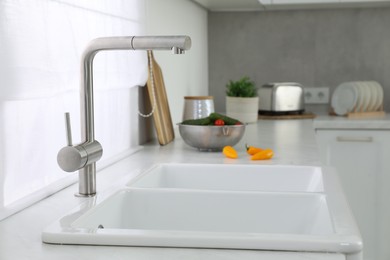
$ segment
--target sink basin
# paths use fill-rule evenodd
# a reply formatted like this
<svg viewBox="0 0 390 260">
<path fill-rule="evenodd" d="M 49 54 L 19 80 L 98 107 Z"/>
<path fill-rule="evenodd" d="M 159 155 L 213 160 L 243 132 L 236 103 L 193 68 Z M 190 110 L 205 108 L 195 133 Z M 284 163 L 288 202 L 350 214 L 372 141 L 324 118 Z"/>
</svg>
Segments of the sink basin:
<svg viewBox="0 0 390 260">
<path fill-rule="evenodd" d="M 131 187 L 148 188 L 175 188 L 190 189 L 213 190 L 253 191 L 268 191 L 277 192 L 281 191 L 298 192 L 324 192 L 321 168 L 312 166 L 288 166 L 240 165 L 206 164 L 160 164 L 153 167 L 127 185 Z"/>
<path fill-rule="evenodd" d="M 119 192 L 88 213 L 72 223 L 72 227 L 94 230 L 100 225 L 107 229 L 118 229 L 156 231 L 188 231 L 205 232 L 206 237 L 209 232 L 237 232 L 237 237 L 242 237 L 245 233 L 258 234 L 264 233 L 269 234 L 291 234 L 328 235 L 334 233 L 326 202 L 325 194 L 309 194 L 257 193 L 248 192 L 244 193 L 199 191 L 178 191 L 156 190 L 124 189 Z M 167 240 L 170 235 L 166 234 Z M 156 246 L 161 245 L 157 242 Z"/>
<path fill-rule="evenodd" d="M 151 168 L 132 181 L 104 194 L 99 194 L 96 198 L 86 199 L 85 203 L 45 229 L 41 237 L 45 243 L 134 246 L 217 248 L 296 251 L 333 252 L 354 256 L 354 260 L 360 259 L 362 248 L 361 238 L 333 169 L 324 169 L 317 167 L 292 166 L 231 165 L 160 164 Z"/>
</svg>

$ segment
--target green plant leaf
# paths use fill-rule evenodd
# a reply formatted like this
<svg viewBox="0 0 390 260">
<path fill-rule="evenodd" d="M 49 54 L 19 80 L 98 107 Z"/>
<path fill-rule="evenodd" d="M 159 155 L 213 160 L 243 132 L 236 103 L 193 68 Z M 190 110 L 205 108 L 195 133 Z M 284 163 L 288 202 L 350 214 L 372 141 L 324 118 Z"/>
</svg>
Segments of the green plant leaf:
<svg viewBox="0 0 390 260">
<path fill-rule="evenodd" d="M 228 84 L 226 86 L 227 90 L 226 91 L 226 95 L 232 97 L 256 97 L 257 95 L 257 88 L 254 82 L 250 80 L 250 78 L 246 76 L 237 81 L 234 81 L 230 80 Z"/>
</svg>

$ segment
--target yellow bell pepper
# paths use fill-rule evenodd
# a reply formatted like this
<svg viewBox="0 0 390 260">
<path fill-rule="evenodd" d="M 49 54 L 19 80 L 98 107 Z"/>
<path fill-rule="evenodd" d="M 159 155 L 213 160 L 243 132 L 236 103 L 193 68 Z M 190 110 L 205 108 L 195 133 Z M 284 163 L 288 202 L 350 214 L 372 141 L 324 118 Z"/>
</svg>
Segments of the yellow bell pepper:
<svg viewBox="0 0 390 260">
<path fill-rule="evenodd" d="M 272 150 L 268 148 L 268 149 L 263 150 L 257 153 L 252 156 L 251 155 L 251 160 L 267 160 L 272 158 L 274 154 Z"/>
<path fill-rule="evenodd" d="M 231 146 L 225 146 L 223 149 L 223 154 L 227 157 L 233 159 L 239 158 L 238 157 L 238 155 L 236 150 Z"/>
<path fill-rule="evenodd" d="M 250 146 L 246 145 L 246 150 L 249 155 L 253 155 L 257 153 L 262 151 L 264 149 L 252 146 Z"/>
</svg>

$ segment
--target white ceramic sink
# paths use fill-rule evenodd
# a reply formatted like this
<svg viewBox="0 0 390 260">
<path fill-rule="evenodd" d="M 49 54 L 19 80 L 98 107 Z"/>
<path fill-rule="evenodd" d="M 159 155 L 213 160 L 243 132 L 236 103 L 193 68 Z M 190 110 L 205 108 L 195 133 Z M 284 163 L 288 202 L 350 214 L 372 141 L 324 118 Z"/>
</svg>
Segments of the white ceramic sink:
<svg viewBox="0 0 390 260">
<path fill-rule="evenodd" d="M 44 242 L 62 244 L 80 244 L 103 245 L 218 248 L 297 251 L 328 252 L 344 253 L 352 259 L 360 259 L 362 245 L 359 233 L 333 169 L 323 170 L 317 167 L 290 166 L 162 164 L 151 168 L 129 183 L 120 187 L 115 191 L 100 195 L 96 198 L 87 199 L 86 203 L 44 230 L 42 237 Z"/>
<path fill-rule="evenodd" d="M 253 191 L 269 191 L 276 192 L 280 191 L 303 192 L 324 192 L 321 167 L 307 166 L 277 166 L 241 165 L 207 164 L 160 164 L 153 167 L 127 185 L 131 187 L 152 188 L 174 188 L 191 189 L 214 190 Z"/>
<path fill-rule="evenodd" d="M 270 234 L 289 234 L 328 235 L 334 233 L 326 202 L 325 194 L 310 194 L 256 193 L 248 192 L 244 193 L 200 191 L 178 191 L 156 190 L 124 189 L 119 192 L 104 202 L 98 207 L 83 216 L 73 223 L 72 227 L 95 229 L 101 224 L 104 228 L 115 229 L 162 231 L 172 231 L 223 232 L 236 232 L 242 235 L 250 233 L 255 234 L 265 233 Z"/>
</svg>

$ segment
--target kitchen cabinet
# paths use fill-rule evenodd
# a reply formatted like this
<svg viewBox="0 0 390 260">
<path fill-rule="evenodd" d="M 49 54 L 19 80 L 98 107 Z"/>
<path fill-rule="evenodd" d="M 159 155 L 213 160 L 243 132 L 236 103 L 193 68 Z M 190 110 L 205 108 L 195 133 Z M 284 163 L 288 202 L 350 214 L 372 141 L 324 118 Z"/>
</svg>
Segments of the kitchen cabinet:
<svg viewBox="0 0 390 260">
<path fill-rule="evenodd" d="M 330 7 L 334 8 L 343 7 L 365 7 L 386 6 L 390 6 L 390 0 L 191 0 L 211 11 L 253 11 L 276 10 L 302 9 L 313 8 L 325 8 Z"/>
<path fill-rule="evenodd" d="M 261 4 L 268 10 L 277 9 L 295 9 L 306 8 L 335 7 L 333 8 L 342 7 L 364 7 L 377 6 L 390 5 L 390 0 L 260 0 Z"/>
<path fill-rule="evenodd" d="M 375 0 L 371 1 L 367 0 L 340 0 L 341 3 L 368 3 L 366 4 L 375 3 L 390 3 L 390 0 Z"/>
<path fill-rule="evenodd" d="M 320 158 L 323 164 L 335 167 L 337 170 L 346 195 L 363 237 L 364 260 L 386 260 L 390 259 L 390 248 L 388 244 L 390 238 L 390 130 L 368 130 L 340 129 L 316 129 L 316 134 L 317 142 L 319 146 Z"/>
<path fill-rule="evenodd" d="M 273 5 L 272 4 L 278 5 L 276 4 L 312 4 L 331 3 L 338 3 L 341 1 L 339 0 L 261 0 L 261 3 L 265 5 L 269 4 Z"/>
<path fill-rule="evenodd" d="M 340 0 L 339 6 L 342 7 L 373 7 L 390 6 L 390 0 L 348 0 Z"/>
<path fill-rule="evenodd" d="M 365 3 L 369 4 L 378 3 L 383 3 L 390 2 L 390 0 L 341 0 L 260 0 L 261 4 L 265 5 L 269 5 L 276 4 L 274 5 L 281 4 L 292 4 L 290 5 L 299 4 L 318 4 L 337 3 Z"/>
<path fill-rule="evenodd" d="M 262 5 L 263 5 L 265 10 L 296 10 L 303 9 L 320 8 L 335 7 L 333 8 L 339 7 L 340 3 L 340 0 L 260 0 Z"/>
<path fill-rule="evenodd" d="M 191 0 L 194 2 L 202 6 L 208 10 L 221 12 L 222 11 L 257 11 L 264 10 L 264 8 L 260 3 L 258 0 Z"/>
</svg>

